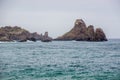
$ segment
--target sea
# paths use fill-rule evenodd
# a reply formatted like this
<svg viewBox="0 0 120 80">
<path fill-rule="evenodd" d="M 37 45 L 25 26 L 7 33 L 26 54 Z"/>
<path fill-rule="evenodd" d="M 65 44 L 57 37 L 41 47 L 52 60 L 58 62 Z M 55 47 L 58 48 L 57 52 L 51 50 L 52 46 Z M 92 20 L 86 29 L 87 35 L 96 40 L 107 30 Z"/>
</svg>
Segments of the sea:
<svg viewBox="0 0 120 80">
<path fill-rule="evenodd" d="M 29 42 L 31 41 L 25 42 L 0 42 L 0 80 L 120 80 L 120 39 L 111 39 L 105 42 L 96 42 L 76 41 L 61 41 L 43 42 L 39 41 L 35 42 Z"/>
</svg>

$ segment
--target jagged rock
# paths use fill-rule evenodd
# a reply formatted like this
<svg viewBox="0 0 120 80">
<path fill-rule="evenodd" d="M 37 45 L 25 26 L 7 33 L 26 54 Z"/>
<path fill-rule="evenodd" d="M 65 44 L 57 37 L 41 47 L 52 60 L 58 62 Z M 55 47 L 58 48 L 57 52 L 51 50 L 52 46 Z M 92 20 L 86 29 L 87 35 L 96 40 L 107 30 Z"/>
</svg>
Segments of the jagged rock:
<svg viewBox="0 0 120 80">
<path fill-rule="evenodd" d="M 28 40 L 34 41 L 35 43 L 36 40 L 40 40 L 41 38 L 41 36 L 37 33 L 30 33 L 30 32 L 26 30 L 21 28 L 21 27 L 16 26 L 12 27 L 10 26 L 4 26 L 6 27 L 1 27 L 0 30 L 0 41 L 12 41 L 25 42 Z"/>
<path fill-rule="evenodd" d="M 77 19 L 75 22 L 74 27 L 68 32 L 62 36 L 57 38 L 56 40 L 77 40 L 75 39 L 80 40 L 84 39 L 83 40 L 85 39 L 87 34 L 86 33 L 86 28 L 87 30 L 86 25 L 82 19 Z"/>
<path fill-rule="evenodd" d="M 42 38 L 41 41 L 44 42 L 51 42 L 52 40 L 52 38 L 48 36 L 48 32 L 45 32 L 45 33 Z"/>
<path fill-rule="evenodd" d="M 32 33 L 31 34 L 31 38 L 33 38 L 37 40 L 41 40 L 42 39 L 42 35 L 40 35 L 36 32 Z"/>
<path fill-rule="evenodd" d="M 97 28 L 95 34 L 95 41 L 107 41 L 106 35 L 105 34 L 101 28 Z"/>
<path fill-rule="evenodd" d="M 94 41 L 95 40 L 95 36 L 94 27 L 93 25 L 89 25 L 87 29 L 87 36 L 88 36 L 87 40 L 90 41 Z"/>
<path fill-rule="evenodd" d="M 74 27 L 68 32 L 64 34 L 64 35 L 57 38 L 54 40 L 69 40 L 84 41 L 106 41 L 107 40 L 105 35 L 103 31 L 103 30 L 98 29 L 98 31 L 97 29 L 95 33 L 94 28 L 94 27 L 95 26 L 91 25 L 87 27 L 86 26 L 85 22 L 81 19 L 77 19 L 75 22 Z"/>
</svg>

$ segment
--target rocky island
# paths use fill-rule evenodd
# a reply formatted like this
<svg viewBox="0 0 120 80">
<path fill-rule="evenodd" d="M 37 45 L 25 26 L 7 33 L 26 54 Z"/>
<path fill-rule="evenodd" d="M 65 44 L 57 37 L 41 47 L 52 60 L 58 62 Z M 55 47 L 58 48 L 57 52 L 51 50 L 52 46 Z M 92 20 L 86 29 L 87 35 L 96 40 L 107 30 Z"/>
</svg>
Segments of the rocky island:
<svg viewBox="0 0 120 80">
<path fill-rule="evenodd" d="M 93 25 L 89 25 L 88 28 L 85 23 L 82 19 L 77 19 L 74 24 L 74 26 L 70 31 L 59 37 L 53 40 L 64 41 L 74 40 L 79 41 L 107 41 L 106 35 L 105 35 L 104 31 L 100 28 L 96 28 L 95 30 Z M 30 32 L 26 30 L 21 28 L 22 27 L 14 26 L 15 27 L 8 26 L 4 26 L 6 27 L 1 27 L 0 30 L 0 41 L 8 41 L 6 42 L 11 41 L 26 42 L 27 40 L 34 41 L 34 42 L 38 40 L 41 40 L 43 42 L 51 42 L 53 39 L 52 38 L 48 36 L 48 31 L 47 33 L 46 31 L 44 35 L 41 34 L 41 35 L 36 32 L 32 33 L 30 33 Z"/>
<path fill-rule="evenodd" d="M 106 36 L 104 32 L 101 28 L 96 28 L 98 29 L 94 30 L 94 26 L 93 25 L 89 25 L 88 28 L 85 23 L 82 19 L 77 19 L 75 22 L 74 26 L 70 31 L 59 37 L 54 40 L 57 40 L 62 41 L 60 40 L 66 41 L 70 40 L 83 41 L 107 41 L 107 40 Z"/>
<path fill-rule="evenodd" d="M 46 34 L 44 35 L 41 34 L 41 35 L 36 32 L 32 33 L 30 33 L 30 32 L 26 30 L 21 28 L 22 27 L 14 26 L 15 27 L 8 26 L 4 26 L 6 27 L 1 27 L 0 30 L 0 41 L 4 41 L 5 43 L 5 41 L 10 42 L 12 41 L 25 42 L 28 40 L 32 41 L 36 42 L 34 41 L 40 40 L 44 42 L 44 41 L 48 42 L 52 40 L 52 38 L 48 36 L 48 33 L 49 32 L 44 32 L 47 33 L 47 36 Z"/>
</svg>

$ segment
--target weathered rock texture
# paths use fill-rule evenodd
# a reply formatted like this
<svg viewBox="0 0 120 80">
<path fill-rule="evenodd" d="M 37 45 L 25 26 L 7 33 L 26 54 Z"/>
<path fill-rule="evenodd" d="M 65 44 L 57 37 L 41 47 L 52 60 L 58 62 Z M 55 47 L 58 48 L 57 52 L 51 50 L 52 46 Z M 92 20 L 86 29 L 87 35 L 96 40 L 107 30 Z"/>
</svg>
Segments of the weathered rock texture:
<svg viewBox="0 0 120 80">
<path fill-rule="evenodd" d="M 74 27 L 68 32 L 64 34 L 64 35 L 57 38 L 54 40 L 70 40 L 85 41 L 107 41 L 107 39 L 102 29 L 101 28 L 97 28 L 95 32 L 94 30 L 94 26 L 93 25 L 89 25 L 88 28 L 85 23 L 82 19 L 77 19 L 75 22 Z"/>
<path fill-rule="evenodd" d="M 26 30 L 21 28 L 22 27 L 13 26 L 15 27 L 8 26 L 4 26 L 6 27 L 1 27 L 0 30 L 0 41 L 12 41 L 25 42 L 28 40 L 34 41 L 39 40 L 43 40 L 41 39 L 45 36 L 40 35 L 36 32 L 34 33 L 30 33 L 30 32 Z"/>
</svg>

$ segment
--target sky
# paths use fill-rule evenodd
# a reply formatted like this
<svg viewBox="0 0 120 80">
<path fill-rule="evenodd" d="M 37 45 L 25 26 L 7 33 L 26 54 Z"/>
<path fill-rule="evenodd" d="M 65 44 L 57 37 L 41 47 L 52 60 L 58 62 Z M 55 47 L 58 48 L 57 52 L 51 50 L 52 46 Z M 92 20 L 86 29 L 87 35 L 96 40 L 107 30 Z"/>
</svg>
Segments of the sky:
<svg viewBox="0 0 120 80">
<path fill-rule="evenodd" d="M 67 32 L 72 28 L 73 28 L 75 20 L 78 19 L 83 19 L 85 22 L 87 26 L 92 25 L 94 25 L 95 28 L 102 28 L 108 38 L 120 38 L 120 0 L 0 0 L 0 27 L 9 26 L 19 26 L 31 32 L 37 32 L 40 34 L 45 32 L 48 31 L 49 35 L 50 36 L 54 38 L 55 38 L 62 35 Z"/>
</svg>

